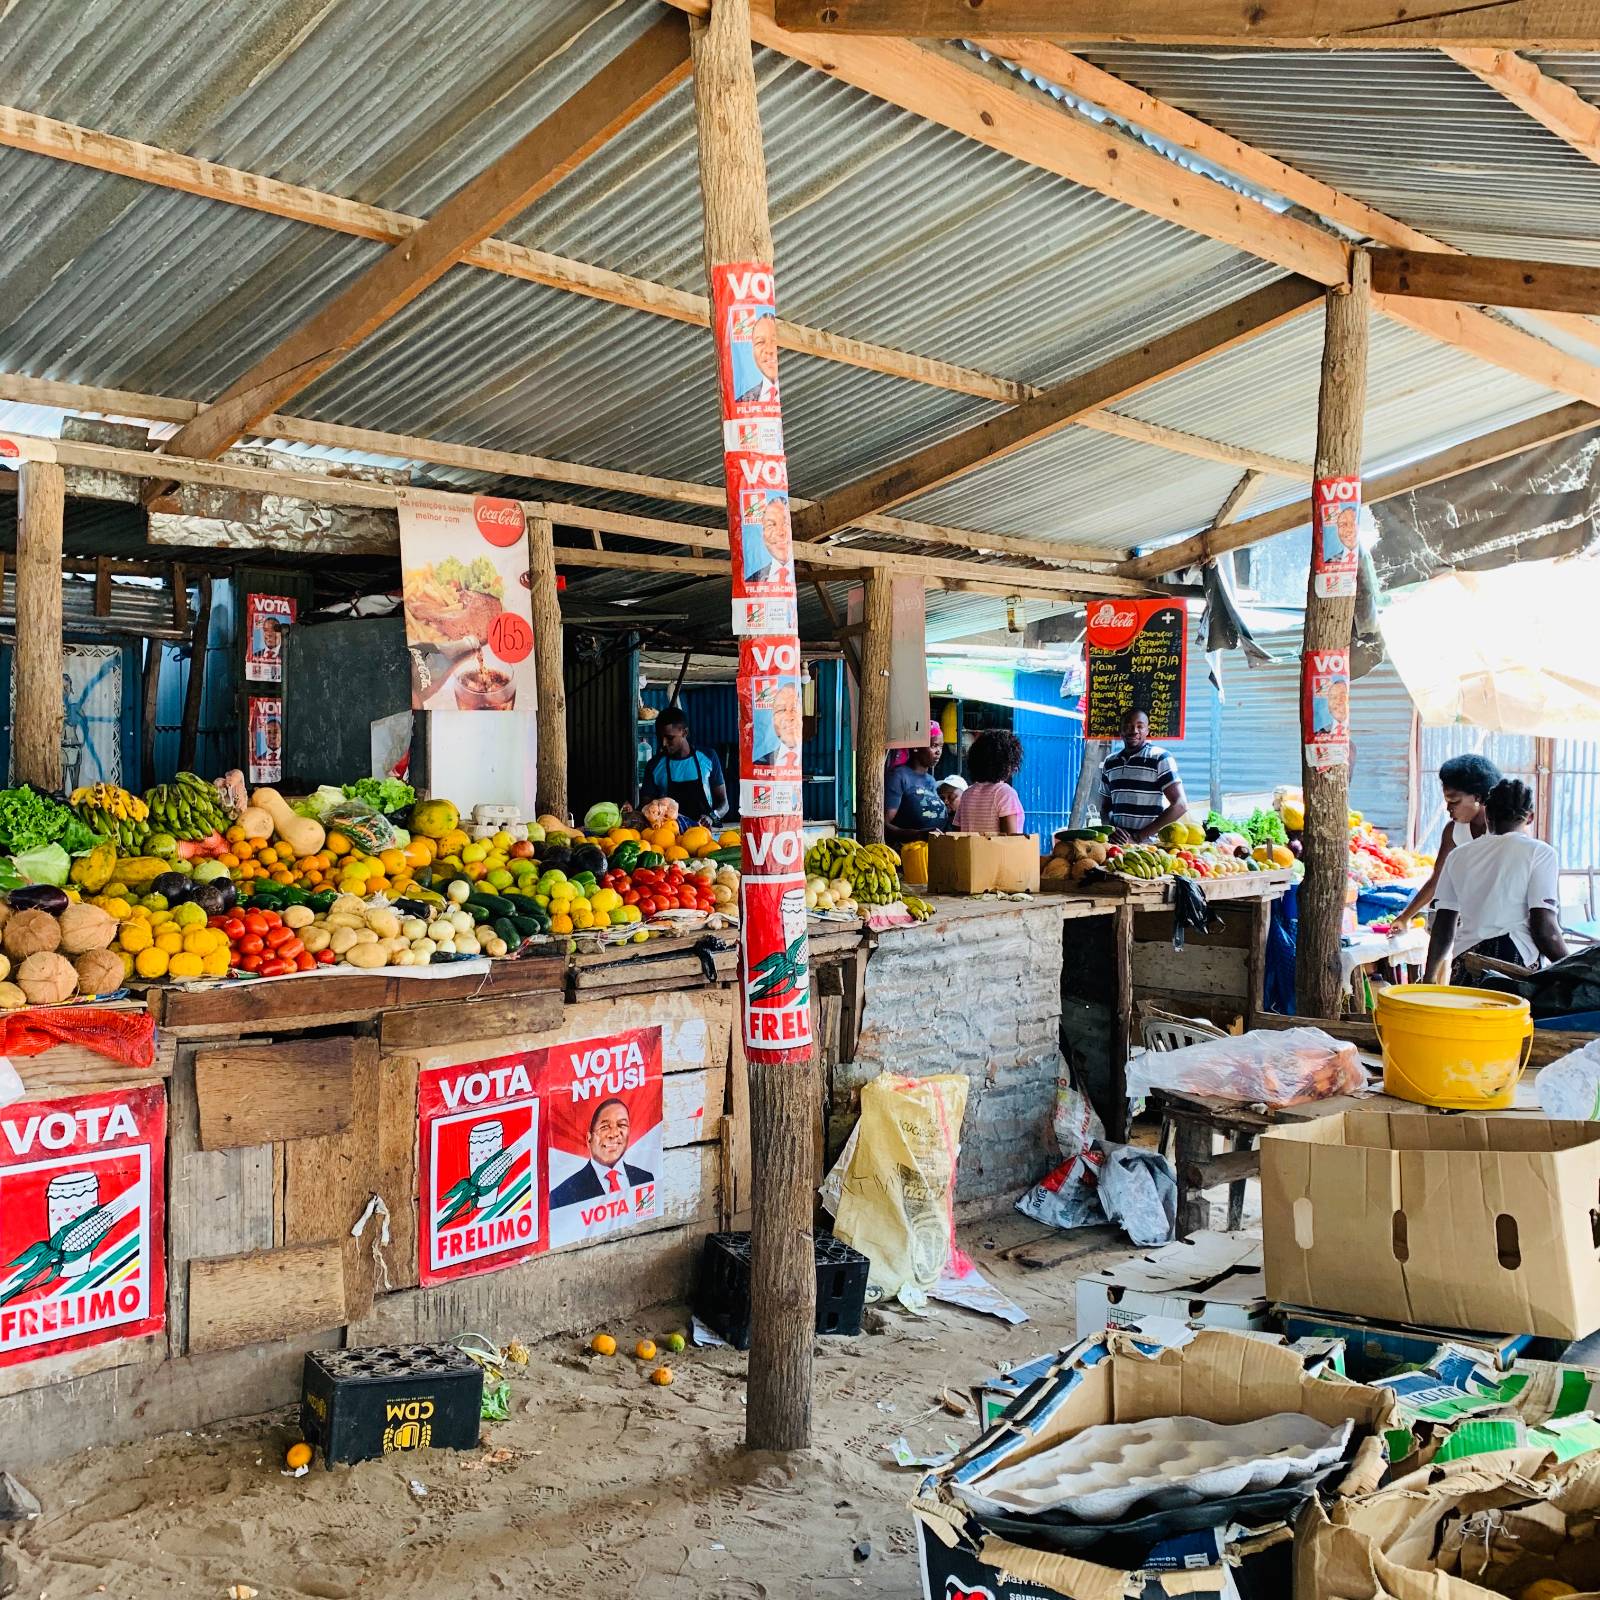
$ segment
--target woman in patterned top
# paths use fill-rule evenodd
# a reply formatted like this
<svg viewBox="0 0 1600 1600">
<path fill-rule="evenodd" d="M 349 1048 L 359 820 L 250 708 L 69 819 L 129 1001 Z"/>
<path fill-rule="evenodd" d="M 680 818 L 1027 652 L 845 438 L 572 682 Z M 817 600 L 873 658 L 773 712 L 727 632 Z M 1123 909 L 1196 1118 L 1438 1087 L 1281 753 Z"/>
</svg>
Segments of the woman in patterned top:
<svg viewBox="0 0 1600 1600">
<path fill-rule="evenodd" d="M 971 833 L 1019 835 L 1025 832 L 1023 806 L 1010 781 L 1021 767 L 1024 753 L 1020 740 L 1010 731 L 990 730 L 979 735 L 968 752 L 967 763 L 970 781 L 958 804 L 956 819 L 957 831 Z"/>
</svg>

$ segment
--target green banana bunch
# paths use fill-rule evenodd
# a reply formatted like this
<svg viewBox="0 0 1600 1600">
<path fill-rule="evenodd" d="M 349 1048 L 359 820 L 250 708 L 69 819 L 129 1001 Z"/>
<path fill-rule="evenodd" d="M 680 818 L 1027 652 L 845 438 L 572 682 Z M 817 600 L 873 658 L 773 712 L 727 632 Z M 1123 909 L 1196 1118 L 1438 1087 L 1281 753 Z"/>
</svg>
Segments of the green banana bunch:
<svg viewBox="0 0 1600 1600">
<path fill-rule="evenodd" d="M 214 787 L 193 773 L 179 772 L 171 784 L 157 786 L 146 793 L 151 831 L 168 833 L 179 839 L 201 839 L 224 830 L 231 824 L 232 816 Z"/>
</svg>

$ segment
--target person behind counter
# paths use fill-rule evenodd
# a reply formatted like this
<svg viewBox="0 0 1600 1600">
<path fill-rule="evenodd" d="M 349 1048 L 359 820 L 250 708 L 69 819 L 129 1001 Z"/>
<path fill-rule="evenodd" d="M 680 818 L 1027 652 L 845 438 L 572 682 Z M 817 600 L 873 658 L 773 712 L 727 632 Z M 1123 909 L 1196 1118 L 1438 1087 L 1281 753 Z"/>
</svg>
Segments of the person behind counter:
<svg viewBox="0 0 1600 1600">
<path fill-rule="evenodd" d="M 647 798 L 669 798 L 676 801 L 680 814 L 708 827 L 721 822 L 729 810 L 726 782 L 720 760 L 714 751 L 696 750 L 692 743 L 687 715 L 676 705 L 662 712 L 655 724 L 662 754 L 648 770 L 643 787 Z"/>
<path fill-rule="evenodd" d="M 930 723 L 928 746 L 910 750 L 905 761 L 886 772 L 884 788 L 885 838 L 891 842 L 920 838 L 946 830 L 950 825 L 950 819 L 933 774 L 944 749 L 939 723 Z"/>
<path fill-rule="evenodd" d="M 1019 835 L 1025 832 L 1024 807 L 1011 781 L 1022 765 L 1024 752 L 1021 742 L 1013 732 L 988 729 L 979 735 L 972 745 L 966 762 L 972 780 L 961 797 L 956 814 L 956 829 L 967 833 Z"/>
<path fill-rule="evenodd" d="M 1424 910 L 1433 902 L 1447 861 L 1453 850 L 1488 834 L 1487 801 L 1490 793 L 1501 780 L 1501 773 L 1492 761 L 1480 754 L 1465 754 L 1450 758 L 1441 764 L 1438 775 L 1448 816 L 1430 874 L 1393 922 L 1394 929 L 1403 930 L 1411 917 Z"/>
<path fill-rule="evenodd" d="M 1486 799 L 1489 833 L 1451 851 L 1434 897 L 1436 910 L 1428 949 L 1426 982 L 1440 984 L 1449 965 L 1451 983 L 1471 986 L 1474 979 L 1461 968 L 1461 955 L 1474 953 L 1523 966 L 1538 966 L 1541 956 L 1555 962 L 1568 954 L 1558 920 L 1558 864 L 1555 849 L 1527 832 L 1535 811 L 1532 790 L 1517 780 L 1500 780 Z"/>
<path fill-rule="evenodd" d="M 946 808 L 953 825 L 960 799 L 968 787 L 966 779 L 957 774 L 951 774 L 937 781 L 937 791 Z"/>
<path fill-rule="evenodd" d="M 1103 823 L 1113 828 L 1113 843 L 1142 843 L 1154 837 L 1162 827 L 1183 817 L 1189 807 L 1175 760 L 1166 749 L 1149 741 L 1149 716 L 1143 708 L 1133 708 L 1125 715 L 1122 725 L 1123 747 L 1107 756 L 1101 771 L 1100 815 Z"/>
</svg>

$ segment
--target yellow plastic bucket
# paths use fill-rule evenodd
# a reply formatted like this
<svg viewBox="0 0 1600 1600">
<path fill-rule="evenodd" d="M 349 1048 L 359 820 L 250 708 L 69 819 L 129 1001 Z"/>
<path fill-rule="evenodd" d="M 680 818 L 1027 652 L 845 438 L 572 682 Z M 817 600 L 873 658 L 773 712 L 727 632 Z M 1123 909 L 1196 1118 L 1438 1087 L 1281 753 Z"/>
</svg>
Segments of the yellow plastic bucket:
<svg viewBox="0 0 1600 1600">
<path fill-rule="evenodd" d="M 1531 1051 L 1533 1024 L 1528 1003 L 1521 998 L 1463 986 L 1407 985 L 1384 989 L 1377 998 L 1374 1020 L 1382 1046 L 1385 1094 L 1442 1109 L 1480 1111 L 1510 1107 Z"/>
</svg>

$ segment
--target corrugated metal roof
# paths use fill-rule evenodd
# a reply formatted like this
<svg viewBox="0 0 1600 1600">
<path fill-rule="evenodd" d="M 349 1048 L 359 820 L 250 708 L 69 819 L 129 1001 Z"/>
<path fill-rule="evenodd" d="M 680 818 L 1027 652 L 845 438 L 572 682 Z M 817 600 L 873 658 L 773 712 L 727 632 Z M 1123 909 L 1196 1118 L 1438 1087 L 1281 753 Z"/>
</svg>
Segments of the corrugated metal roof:
<svg viewBox="0 0 1600 1600">
<path fill-rule="evenodd" d="M 1491 239 L 1498 253 L 1600 261 L 1600 170 L 1444 54 L 1430 51 L 1293 52 L 1098 47 L 1082 52 L 1085 58 L 1156 96 L 1389 214 L 1463 248 L 1483 248 Z"/>
</svg>

